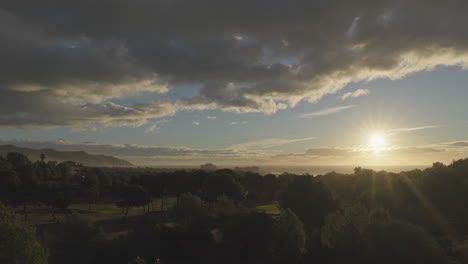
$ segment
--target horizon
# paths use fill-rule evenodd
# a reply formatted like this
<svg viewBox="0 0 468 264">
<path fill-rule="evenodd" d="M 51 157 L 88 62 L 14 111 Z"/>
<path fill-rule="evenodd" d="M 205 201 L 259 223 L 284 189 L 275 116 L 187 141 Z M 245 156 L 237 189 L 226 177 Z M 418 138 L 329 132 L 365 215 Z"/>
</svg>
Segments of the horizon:
<svg viewBox="0 0 468 264">
<path fill-rule="evenodd" d="M 244 164 L 240 163 L 236 164 L 210 163 L 176 164 L 178 163 L 161 165 L 145 164 L 117 165 L 104 165 L 99 166 L 97 162 L 93 165 L 87 165 L 85 161 L 81 161 L 79 156 L 74 159 L 69 157 L 70 160 L 76 161 L 90 167 L 122 167 L 168 169 L 200 169 L 202 165 L 215 165 L 219 169 L 242 169 L 256 167 L 263 174 L 272 174 L 279 175 L 283 173 L 293 173 L 317 175 L 321 175 L 333 172 L 345 174 L 353 173 L 354 168 L 370 169 L 376 171 L 384 171 L 388 172 L 399 173 L 403 171 L 422 170 L 429 168 L 440 161 L 433 162 L 432 164 L 419 164 L 397 165 L 361 164 L 315 165 L 268 164 L 260 166 L 253 164 Z M 72 153 L 81 152 L 90 155 L 94 155 L 83 151 L 58 151 L 54 149 L 35 149 L 25 148 L 23 149 L 37 151 L 52 150 L 57 156 L 51 158 L 45 154 L 44 159 L 46 161 L 60 162 L 68 159 L 60 158 L 60 156 L 65 153 Z M 45 152 L 34 156 L 26 151 L 24 154 L 28 156 L 33 161 L 39 161 L 43 158 L 41 157 Z M 124 162 L 129 162 L 118 157 L 103 155 L 106 157 L 116 158 Z M 12 147 L 17 148 L 13 145 L 0 145 L 0 147 Z M 0 152 L 0 157 L 2 156 L 2 152 Z M 19 149 L 18 153 L 22 153 Z M 6 156 L 7 152 L 3 152 Z M 59 158 L 58 160 L 53 158 Z"/>
<path fill-rule="evenodd" d="M 365 169 L 369 169 L 377 172 L 382 171 L 393 173 L 397 173 L 415 170 L 424 170 L 432 167 L 432 165 L 413 165 L 399 166 L 395 165 L 385 166 L 374 165 L 370 166 L 361 166 L 345 165 L 327 166 L 323 165 L 311 166 L 296 166 L 292 165 L 288 166 L 274 165 L 268 166 L 256 166 L 262 174 L 269 174 L 280 175 L 284 173 L 299 174 L 309 174 L 313 176 L 325 175 L 333 172 L 341 174 L 354 174 L 354 169 L 359 167 Z M 134 167 L 141 168 L 164 169 L 200 169 L 200 166 L 192 165 L 194 166 L 186 165 L 160 166 L 136 166 Z M 241 169 L 253 166 L 226 166 L 213 164 L 219 169 L 232 169 L 239 168 Z"/>
</svg>

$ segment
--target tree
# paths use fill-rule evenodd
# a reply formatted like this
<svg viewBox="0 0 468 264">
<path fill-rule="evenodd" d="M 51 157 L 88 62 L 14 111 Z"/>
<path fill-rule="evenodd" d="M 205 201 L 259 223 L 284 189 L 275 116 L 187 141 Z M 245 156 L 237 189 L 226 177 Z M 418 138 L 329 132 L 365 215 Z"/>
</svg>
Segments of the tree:
<svg viewBox="0 0 468 264">
<path fill-rule="evenodd" d="M 166 180 L 168 177 L 164 174 L 158 173 L 160 174 L 152 173 L 144 173 L 140 178 L 140 183 L 151 197 L 159 197 L 161 202 L 161 205 L 160 210 L 163 211 L 164 209 L 164 205 L 166 190 Z M 154 210 L 153 201 L 151 201 L 151 209 Z"/>
<path fill-rule="evenodd" d="M 26 156 L 20 153 L 14 152 L 9 152 L 7 155 L 7 160 L 11 165 L 13 170 L 17 173 L 21 183 L 20 187 L 17 193 L 18 200 L 23 206 L 23 210 L 25 218 L 27 218 L 27 205 L 36 202 L 37 198 L 37 188 L 39 184 L 39 179 L 38 179 L 33 166 Z"/>
<path fill-rule="evenodd" d="M 46 264 L 47 262 L 48 252 L 37 240 L 34 228 L 22 225 L 16 222 L 13 210 L 6 207 L 0 203 L 0 263 L 17 263 Z"/>
<path fill-rule="evenodd" d="M 28 158 L 24 155 L 20 153 L 16 152 L 8 152 L 7 155 L 6 159 L 12 164 L 14 170 L 18 172 L 21 172 L 25 167 L 31 163 Z"/>
<path fill-rule="evenodd" d="M 246 201 L 248 205 L 253 206 L 272 202 L 276 200 L 277 193 L 280 189 L 280 185 L 279 181 L 275 175 L 270 174 L 263 176 L 257 173 L 246 172 L 244 177 L 239 178 L 241 184 L 245 188 L 248 193 Z"/>
<path fill-rule="evenodd" d="M 47 205 L 52 207 L 51 214 L 55 221 L 56 218 L 55 213 L 55 209 L 59 209 L 63 211 L 66 211 L 71 202 L 75 196 L 78 188 L 75 184 L 64 181 L 59 181 L 55 182 L 48 182 L 41 185 L 40 190 L 41 192 L 40 196 L 43 203 Z"/>
<path fill-rule="evenodd" d="M 468 201 L 468 159 L 460 159 L 447 166 L 441 163 L 434 163 L 432 168 L 425 170 L 425 176 L 422 180 L 419 186 L 435 208 L 444 216 L 445 220 L 459 232 L 463 234 L 468 234 L 468 227 L 466 224 L 466 220 L 468 216 L 467 204 L 459 201 Z M 445 232 L 437 223 L 432 223 L 432 227 L 428 224 L 422 224 L 432 232 L 441 234 Z"/>
<path fill-rule="evenodd" d="M 339 246 L 338 244 L 346 245 L 343 247 L 351 247 L 368 227 L 373 224 L 388 222 L 390 219 L 388 212 L 383 208 L 379 206 L 370 210 L 360 203 L 342 203 L 337 210 L 326 217 L 324 225 L 321 232 L 321 239 L 323 244 L 331 248 Z"/>
<path fill-rule="evenodd" d="M 281 212 L 279 217 L 273 225 L 273 258 L 276 263 L 297 263 L 305 250 L 306 237 L 303 224 L 299 218 L 290 209 L 286 209 Z"/>
<path fill-rule="evenodd" d="M 333 263 L 343 263 L 348 261 L 351 257 L 355 263 L 425 263 L 443 263 L 447 260 L 438 244 L 426 231 L 419 227 L 404 223 L 392 221 L 385 209 L 379 206 L 369 210 L 364 206 L 360 204 L 343 204 L 337 211 L 327 216 L 325 224 L 323 227 L 321 236 L 323 244 L 330 248 L 328 262 Z"/>
<path fill-rule="evenodd" d="M 167 191 L 172 194 L 177 196 L 177 199 L 179 199 L 181 194 L 186 193 L 195 193 L 200 187 L 200 180 L 197 173 L 191 174 L 185 171 L 174 171 L 170 177 L 165 176 L 165 183 L 167 183 Z"/>
<path fill-rule="evenodd" d="M 10 169 L 6 169 L 0 168 L 0 201 L 2 201 L 14 205 L 12 206 L 16 206 L 18 199 L 18 191 L 21 185 L 21 181 L 16 172 Z"/>
<path fill-rule="evenodd" d="M 55 250 L 51 258 L 51 263 L 67 263 L 71 264 L 92 263 L 99 263 L 94 260 L 101 250 L 104 239 L 104 235 L 102 229 L 87 219 L 76 215 L 69 215 L 65 222 L 57 225 L 56 227 L 58 231 L 55 240 L 51 241 L 52 246 Z"/>
<path fill-rule="evenodd" d="M 215 253 L 216 257 L 215 263 L 272 263 L 272 257 L 273 223 L 274 221 L 270 215 L 263 213 L 249 212 L 247 213 L 238 213 L 229 218 L 225 219 L 225 222 L 220 231 L 222 238 L 217 245 Z"/>
<path fill-rule="evenodd" d="M 46 157 L 44 153 L 41 153 L 40 156 L 41 161 L 44 162 L 44 161 Z"/>
<path fill-rule="evenodd" d="M 0 169 L 9 170 L 13 170 L 13 168 L 12 164 L 1 156 L 0 157 Z"/>
<path fill-rule="evenodd" d="M 121 201 L 117 202 L 117 206 L 121 207 L 121 208 L 125 209 L 125 213 L 124 218 L 126 218 L 127 217 L 129 208 L 133 206 L 144 206 L 148 205 L 151 201 L 151 198 L 147 193 L 141 186 L 137 185 L 132 185 L 125 187 L 120 194 Z"/>
<path fill-rule="evenodd" d="M 133 260 L 128 263 L 130 264 L 147 264 L 147 263 L 145 259 L 139 256 L 137 256 L 137 257 L 133 259 Z"/>
<path fill-rule="evenodd" d="M 223 195 L 227 196 L 235 202 L 238 203 L 242 201 L 247 197 L 247 193 L 243 186 L 239 183 L 238 179 L 234 176 L 232 170 L 219 170 L 210 175 L 205 178 L 204 187 L 204 199 L 210 202 L 214 202 L 219 196 Z"/>
<path fill-rule="evenodd" d="M 309 232 L 320 229 L 324 221 L 325 216 L 332 212 L 336 207 L 336 203 L 332 198 L 330 191 L 322 183 L 317 181 L 311 176 L 298 176 L 293 179 L 292 182 L 287 185 L 282 194 L 279 200 L 280 206 L 284 209 L 290 208 L 302 221 Z"/>
<path fill-rule="evenodd" d="M 214 209 L 216 216 L 221 217 L 231 216 L 236 210 L 236 206 L 233 200 L 228 197 L 225 195 L 220 195 L 214 205 Z"/>
<path fill-rule="evenodd" d="M 113 181 L 112 176 L 107 173 L 103 172 L 100 172 L 99 174 L 98 172 L 99 191 L 101 196 L 108 195 L 108 196 L 111 195 L 111 191 L 113 183 Z"/>
<path fill-rule="evenodd" d="M 96 203 L 100 196 L 100 191 L 99 186 L 100 184 L 98 176 L 93 172 L 95 171 L 88 171 L 85 175 L 84 179 L 81 185 L 83 193 L 87 200 L 88 200 L 89 210 L 91 210 L 91 204 Z"/>
<path fill-rule="evenodd" d="M 188 226 L 194 224 L 199 223 L 208 218 L 208 208 L 206 204 L 197 196 L 189 193 L 181 194 L 179 201 L 175 207 L 174 206 L 174 211 L 181 221 L 183 225 Z"/>
<path fill-rule="evenodd" d="M 365 251 L 366 263 L 395 264 L 393 263 L 408 264 L 418 263 L 437 264 L 449 263 L 448 259 L 437 242 L 429 233 L 420 227 L 405 223 L 391 222 L 382 223 L 371 226 L 365 233 L 365 246 L 363 248 Z"/>
</svg>

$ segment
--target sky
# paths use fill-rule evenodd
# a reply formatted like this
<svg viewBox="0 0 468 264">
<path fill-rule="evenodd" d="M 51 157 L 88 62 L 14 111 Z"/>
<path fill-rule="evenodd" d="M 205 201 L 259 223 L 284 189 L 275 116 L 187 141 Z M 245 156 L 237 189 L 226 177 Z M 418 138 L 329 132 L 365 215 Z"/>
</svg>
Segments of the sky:
<svg viewBox="0 0 468 264">
<path fill-rule="evenodd" d="M 468 156 L 468 71 L 468 2 L 460 0 L 353 1 L 217 0 L 183 1 L 179 0 L 61 1 L 45 6 L 34 1 L 8 0 L 0 3 L 0 143 L 35 148 L 51 148 L 59 150 L 80 150 L 123 158 L 137 165 L 171 166 L 210 163 L 229 166 L 262 165 L 429 165 L 437 161 L 446 163 Z"/>
</svg>

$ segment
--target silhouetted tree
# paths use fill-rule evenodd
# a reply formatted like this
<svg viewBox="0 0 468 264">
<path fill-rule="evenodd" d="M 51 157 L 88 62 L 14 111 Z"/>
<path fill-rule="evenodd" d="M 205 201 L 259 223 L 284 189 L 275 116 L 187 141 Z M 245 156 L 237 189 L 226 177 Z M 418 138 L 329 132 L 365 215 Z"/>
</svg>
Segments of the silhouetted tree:
<svg viewBox="0 0 468 264">
<path fill-rule="evenodd" d="M 8 152 L 6 158 L 8 162 L 10 162 L 13 167 L 14 170 L 18 172 L 20 172 L 26 168 L 27 166 L 31 164 L 31 163 L 27 157 L 23 154 L 15 152 Z"/>
<path fill-rule="evenodd" d="M 380 223 L 372 226 L 365 233 L 365 245 L 361 248 L 365 250 L 365 255 L 368 263 L 395 264 L 393 263 L 410 264 L 419 263 L 438 264 L 449 263 L 449 260 L 442 250 L 439 244 L 431 236 L 428 232 L 421 228 L 413 225 L 399 222 L 388 222 L 386 223 Z"/>
<path fill-rule="evenodd" d="M 124 214 L 124 218 L 126 218 L 127 217 L 129 208 L 133 206 L 143 206 L 143 207 L 147 205 L 151 202 L 151 198 L 147 193 L 141 186 L 136 185 L 132 185 L 124 188 L 120 194 L 120 198 L 123 199 L 117 203 L 117 206 L 121 207 L 125 210 Z"/>
<path fill-rule="evenodd" d="M 26 156 L 20 153 L 12 152 L 8 152 L 6 160 L 11 164 L 12 168 L 17 174 L 21 182 L 20 188 L 17 190 L 18 203 L 22 204 L 23 208 L 23 212 L 26 219 L 27 215 L 27 205 L 34 203 L 38 200 L 38 190 L 39 180 L 37 177 L 33 166 Z"/>
<path fill-rule="evenodd" d="M 40 198 L 43 203 L 52 207 L 51 212 L 53 218 L 56 219 L 55 213 L 55 209 L 59 209 L 65 212 L 75 196 L 78 189 L 78 185 L 64 181 L 58 181 L 56 182 L 48 182 L 41 185 L 40 190 Z"/>
<path fill-rule="evenodd" d="M 16 172 L 10 169 L 4 168 L 0 168 L 0 200 L 7 204 L 12 204 L 10 205 L 16 206 L 18 202 L 19 197 L 18 196 L 18 192 L 21 185 L 21 181 Z"/>
<path fill-rule="evenodd" d="M 214 263 L 272 263 L 272 258 L 273 224 L 272 217 L 264 213 L 253 213 L 238 213 L 227 219 L 219 232 L 222 238 L 216 246 Z"/>
<path fill-rule="evenodd" d="M 289 209 L 284 209 L 281 213 L 278 219 L 276 219 L 273 225 L 273 261 L 276 263 L 298 263 L 305 250 L 306 237 L 303 224 L 301 220 Z"/>
<path fill-rule="evenodd" d="M 206 177 L 203 188 L 204 193 L 203 198 L 209 202 L 214 202 L 220 195 L 225 195 L 232 199 L 234 202 L 238 203 L 242 201 L 247 197 L 247 193 L 243 186 L 239 183 L 238 179 L 234 176 L 232 170 L 219 170 L 214 172 Z"/>
<path fill-rule="evenodd" d="M 72 264 L 93 263 L 97 263 L 94 260 L 97 255 L 101 245 L 103 244 L 104 237 L 102 229 L 97 226 L 85 218 L 75 215 L 70 215 L 64 223 L 62 223 L 57 226 L 58 232 L 54 240 L 50 241 L 51 246 L 55 248 L 55 253 L 51 258 L 51 263 L 68 263 Z M 106 252 L 106 254 L 111 254 L 110 252 Z"/>
<path fill-rule="evenodd" d="M 330 191 L 322 183 L 317 181 L 311 176 L 298 176 L 289 184 L 286 187 L 280 197 L 279 201 L 281 207 L 285 209 L 289 208 L 300 218 L 309 232 L 320 229 L 324 221 L 325 216 L 332 212 L 336 207 L 336 203 L 332 198 Z"/>
<path fill-rule="evenodd" d="M 208 208 L 206 204 L 197 196 L 189 193 L 181 194 L 179 201 L 174 208 L 174 211 L 181 221 L 183 225 L 187 226 L 193 224 L 202 222 L 208 218 Z"/>
<path fill-rule="evenodd" d="M 230 216 L 234 213 L 235 213 L 237 208 L 233 200 L 229 198 L 229 197 L 225 195 L 220 195 L 214 204 L 214 211 L 216 216 L 221 217 L 226 217 Z"/>
<path fill-rule="evenodd" d="M 81 184 L 82 191 L 84 195 L 84 197 L 88 200 L 89 208 L 90 210 L 91 208 L 91 204 L 96 203 L 100 196 L 100 191 L 99 186 L 100 184 L 99 179 L 95 172 L 96 171 L 90 170 L 85 173 L 85 176 L 82 183 Z"/>
</svg>

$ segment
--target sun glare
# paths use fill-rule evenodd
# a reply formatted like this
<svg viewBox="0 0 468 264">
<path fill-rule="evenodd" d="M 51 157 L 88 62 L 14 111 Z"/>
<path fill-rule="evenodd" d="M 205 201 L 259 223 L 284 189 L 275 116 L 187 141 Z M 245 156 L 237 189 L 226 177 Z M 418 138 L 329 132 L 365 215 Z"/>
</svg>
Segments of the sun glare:
<svg viewBox="0 0 468 264">
<path fill-rule="evenodd" d="M 375 134 L 371 136 L 369 144 L 372 148 L 376 149 L 380 149 L 385 145 L 385 141 L 383 136 L 378 134 Z"/>
</svg>

